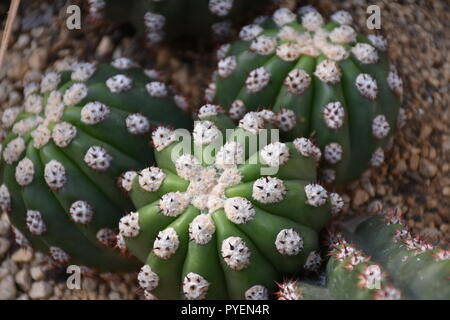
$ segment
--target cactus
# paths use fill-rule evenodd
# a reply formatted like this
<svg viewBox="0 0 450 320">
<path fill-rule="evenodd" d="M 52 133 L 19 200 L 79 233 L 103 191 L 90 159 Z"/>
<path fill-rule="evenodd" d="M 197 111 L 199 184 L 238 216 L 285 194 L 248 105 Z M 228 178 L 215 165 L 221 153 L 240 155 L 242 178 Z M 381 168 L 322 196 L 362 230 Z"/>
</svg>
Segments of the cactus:
<svg viewBox="0 0 450 320">
<path fill-rule="evenodd" d="M 339 11 L 333 14 L 330 22 L 325 22 L 323 17 L 313 8 L 309 6 L 300 9 L 298 15 L 286 8 L 276 10 L 271 19 L 258 19 L 255 23 L 243 27 L 240 33 L 240 40 L 221 46 L 218 51 L 218 68 L 209 87 L 205 90 L 205 99 L 229 110 L 231 116 L 237 119 L 247 111 L 270 107 L 275 113 L 273 120 L 284 133 L 284 139 L 288 141 L 300 136 L 311 136 L 324 153 L 321 177 L 326 183 L 343 184 L 360 176 L 369 165 L 378 166 L 384 161 L 384 151 L 397 125 L 403 87 L 402 81 L 394 67 L 390 65 L 386 53 L 386 42 L 381 35 L 362 36 L 351 26 L 352 18 L 346 11 Z"/>
<path fill-rule="evenodd" d="M 138 211 L 130 213 L 122 218 L 119 225 L 122 247 L 129 251 L 145 263 L 138 276 L 139 283 L 148 299 L 266 299 L 274 289 L 274 281 L 282 274 L 289 274 L 312 267 L 318 245 L 318 233 L 330 217 L 330 211 L 337 212 L 343 205 L 342 199 L 336 194 L 328 194 L 324 188 L 316 183 L 316 160 L 318 149 L 308 139 L 298 139 L 288 143 L 279 143 L 272 134 L 267 142 L 264 138 L 264 119 L 259 113 L 250 112 L 235 126 L 230 118 L 221 114 L 219 106 L 208 105 L 201 107 L 193 132 L 193 143 L 186 137 L 180 141 L 175 132 L 161 126 L 153 134 L 156 161 L 159 167 L 149 167 L 138 173 L 129 172 L 123 188 L 130 190 L 130 196 Z"/>
<path fill-rule="evenodd" d="M 330 244 L 332 248 L 326 270 L 327 279 L 326 288 L 310 285 L 296 281 L 287 282 L 280 285 L 279 297 L 286 299 L 320 299 L 329 296 L 338 299 L 450 299 L 450 251 L 436 248 L 411 234 L 403 225 L 398 211 L 391 211 L 384 218 L 379 216 L 356 219 L 356 225 L 350 230 L 346 228 L 341 232 L 335 232 L 330 235 Z"/>
<path fill-rule="evenodd" d="M 77 63 L 71 72 L 48 72 L 42 79 L 41 83 L 31 83 L 24 90 L 24 106 L 5 110 L 2 118 L 3 126 L 9 130 L 3 143 L 1 170 L 0 205 L 3 210 L 10 212 L 10 219 L 15 227 L 16 239 L 21 246 L 28 244 L 50 255 L 57 264 L 73 263 L 92 267 L 102 271 L 126 271 L 136 268 L 136 260 L 122 257 L 120 251 L 114 248 L 117 224 L 124 211 L 132 207 L 131 202 L 117 186 L 117 178 L 125 170 L 132 168 L 141 168 L 153 161 L 146 135 L 152 127 L 164 123 L 179 127 L 191 127 L 191 116 L 180 111 L 178 106 L 186 107 L 186 102 L 179 96 L 172 96 L 167 86 L 161 82 L 148 78 L 146 74 L 154 76 L 155 72 L 138 68 L 130 59 L 120 58 L 109 64 Z"/>
<path fill-rule="evenodd" d="M 241 21 L 246 16 L 264 7 L 271 0 L 164 0 L 160 1 L 142 0 L 137 0 L 125 2 L 121 0 L 88 0 L 90 16 L 96 19 L 105 16 L 113 20 L 130 21 L 139 30 L 145 33 L 147 42 L 151 45 L 157 44 L 164 39 L 173 40 L 181 36 L 206 37 L 211 35 L 217 39 L 223 39 L 231 35 L 233 23 Z"/>
</svg>

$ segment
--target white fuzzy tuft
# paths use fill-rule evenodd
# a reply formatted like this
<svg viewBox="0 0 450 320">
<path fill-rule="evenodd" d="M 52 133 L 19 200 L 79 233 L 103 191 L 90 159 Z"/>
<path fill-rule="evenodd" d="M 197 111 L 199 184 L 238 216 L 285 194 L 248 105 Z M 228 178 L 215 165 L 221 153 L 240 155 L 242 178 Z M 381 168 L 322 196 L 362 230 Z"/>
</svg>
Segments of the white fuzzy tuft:
<svg viewBox="0 0 450 320">
<path fill-rule="evenodd" d="M 238 237 L 229 237 L 222 241 L 221 254 L 227 266 L 234 270 L 239 271 L 244 269 L 248 267 L 250 263 L 251 252 L 242 238 Z"/>
<path fill-rule="evenodd" d="M 375 167 L 379 167 L 384 161 L 385 156 L 382 148 L 378 148 L 372 155 L 371 159 L 370 160 L 370 164 Z"/>
<path fill-rule="evenodd" d="M 56 145 L 62 148 L 67 147 L 76 136 L 77 134 L 77 128 L 71 124 L 67 122 L 60 122 L 55 125 L 52 132 L 52 137 Z"/>
<path fill-rule="evenodd" d="M 329 196 L 330 201 L 331 205 L 331 211 L 333 214 L 337 214 L 338 213 L 343 209 L 344 205 L 345 204 L 343 199 L 339 194 L 335 193 L 330 193 Z"/>
<path fill-rule="evenodd" d="M 246 113 L 246 109 L 244 103 L 241 101 L 243 100 L 235 100 L 231 105 L 231 106 L 229 110 L 229 114 L 230 118 L 234 120 L 238 120 L 242 118 L 245 114 Z"/>
<path fill-rule="evenodd" d="M 95 73 L 96 69 L 95 65 L 91 63 L 77 63 L 74 67 L 72 72 L 71 75 L 71 80 L 76 81 L 83 82 L 87 80 Z"/>
<path fill-rule="evenodd" d="M 192 155 L 188 154 L 184 154 L 179 157 L 175 162 L 176 172 L 177 170 L 177 175 L 181 177 L 181 178 L 189 181 L 199 177 L 202 170 L 202 167 L 198 159 L 196 158 Z"/>
<path fill-rule="evenodd" d="M 283 229 L 278 233 L 275 241 L 275 245 L 279 254 L 293 256 L 299 254 L 303 249 L 303 239 L 299 233 L 293 229 Z"/>
<path fill-rule="evenodd" d="M 278 142 L 274 142 L 266 146 L 261 150 L 260 154 L 262 159 L 264 163 L 270 166 L 275 167 L 285 164 L 289 159 L 289 149 L 286 144 Z"/>
<path fill-rule="evenodd" d="M 65 91 L 63 98 L 65 105 L 70 106 L 76 105 L 86 97 L 88 93 L 88 89 L 85 84 L 81 83 L 74 83 L 72 86 Z"/>
<path fill-rule="evenodd" d="M 315 70 L 314 75 L 322 81 L 328 84 L 335 84 L 339 82 L 341 77 L 341 71 L 337 63 L 333 61 L 329 60 L 324 60 L 317 65 Z"/>
<path fill-rule="evenodd" d="M 220 40 L 222 39 L 230 36 L 232 29 L 232 25 L 231 21 L 222 21 L 220 22 L 215 23 L 211 26 L 212 34 L 213 32 L 213 36 L 216 40 Z"/>
<path fill-rule="evenodd" d="M 201 300 L 205 299 L 207 294 L 210 283 L 204 278 L 201 275 L 191 272 L 184 277 L 182 287 L 184 295 L 187 300 Z"/>
<path fill-rule="evenodd" d="M 25 98 L 24 105 L 24 110 L 28 113 L 30 113 L 37 114 L 41 112 L 43 107 L 43 97 L 37 94 L 31 94 Z"/>
<path fill-rule="evenodd" d="M 296 18 L 296 14 L 287 8 L 280 8 L 275 11 L 272 17 L 273 21 L 280 27 L 287 24 L 294 22 L 295 22 Z"/>
<path fill-rule="evenodd" d="M 389 285 L 375 291 L 374 296 L 375 300 L 400 300 L 402 297 L 401 291 L 398 289 L 390 285 Z"/>
<path fill-rule="evenodd" d="M 166 84 L 162 82 L 157 81 L 153 81 L 149 83 L 145 85 L 145 87 L 149 95 L 156 98 L 163 98 L 167 96 L 168 94 L 168 90 Z"/>
<path fill-rule="evenodd" d="M 51 258 L 58 263 L 64 264 L 68 262 L 70 260 L 70 256 L 62 249 L 58 247 L 52 246 L 49 249 Z"/>
<path fill-rule="evenodd" d="M 253 185 L 252 196 L 255 200 L 265 204 L 272 203 L 277 203 L 283 200 L 286 195 L 287 191 L 283 181 L 277 178 L 273 177 L 264 177 L 255 181 Z"/>
<path fill-rule="evenodd" d="M 328 192 L 321 186 L 317 184 L 310 184 L 305 186 L 304 190 L 306 195 L 307 200 L 307 204 L 317 207 L 324 205 L 326 203 L 328 196 Z"/>
<path fill-rule="evenodd" d="M 320 255 L 317 251 L 311 251 L 308 256 L 303 268 L 309 271 L 314 271 L 314 272 L 318 271 L 321 265 L 322 261 L 322 259 Z"/>
<path fill-rule="evenodd" d="M 43 220 L 40 212 L 35 210 L 28 210 L 26 214 L 26 223 L 27 227 L 32 234 L 36 235 L 40 235 L 44 233 L 47 229 L 46 225 Z"/>
<path fill-rule="evenodd" d="M 224 17 L 230 13 L 233 7 L 233 4 L 234 0 L 209 0 L 209 2 L 208 6 L 210 11 L 214 14 L 220 17 Z"/>
<path fill-rule="evenodd" d="M 111 62 L 111 65 L 117 69 L 124 70 L 125 70 L 137 67 L 138 66 L 135 62 L 128 58 L 124 57 L 121 57 L 116 59 Z"/>
<path fill-rule="evenodd" d="M 259 36 L 253 40 L 250 46 L 250 50 L 257 53 L 257 54 L 266 56 L 271 54 L 275 52 L 277 45 L 277 43 L 276 38 L 265 35 L 261 35 Z"/>
<path fill-rule="evenodd" d="M 326 184 L 330 184 L 334 182 L 336 178 L 336 171 L 333 169 L 324 169 L 321 174 L 321 178 Z"/>
<path fill-rule="evenodd" d="M 21 107 L 12 107 L 4 110 L 2 117 L 2 124 L 4 128 L 9 128 L 13 125 L 17 118 L 20 113 L 21 113 L 22 109 Z"/>
<path fill-rule="evenodd" d="M 331 15 L 331 20 L 339 24 L 344 25 L 351 25 L 353 20 L 351 15 L 349 12 L 342 10 L 338 10 L 340 11 L 337 11 Z"/>
<path fill-rule="evenodd" d="M 154 242 L 153 247 L 153 251 L 156 256 L 162 259 L 166 260 L 171 258 L 175 253 L 179 246 L 179 240 L 178 235 L 173 228 L 169 227 L 169 228 L 163 230 L 159 232 Z"/>
<path fill-rule="evenodd" d="M 166 18 L 163 15 L 157 14 L 150 12 L 146 12 L 144 15 L 144 23 L 147 30 L 153 32 L 161 30 L 164 26 L 166 22 Z"/>
<path fill-rule="evenodd" d="M 154 290 L 159 284 L 159 277 L 156 273 L 152 271 L 151 267 L 148 265 L 144 265 L 141 269 L 139 273 L 137 278 L 138 280 L 139 286 L 143 289 L 150 291 Z"/>
<path fill-rule="evenodd" d="M 150 167 L 142 170 L 139 174 L 139 179 L 138 177 L 140 187 L 146 191 L 150 192 L 154 192 L 158 190 L 163 182 L 166 176 L 165 174 L 160 168 L 156 167 Z"/>
<path fill-rule="evenodd" d="M 15 239 L 16 244 L 20 246 L 21 247 L 30 247 L 31 245 L 29 241 L 16 227 L 12 226 L 11 228 L 13 232 Z"/>
<path fill-rule="evenodd" d="M 387 80 L 389 86 L 391 90 L 393 90 L 398 96 L 402 97 L 403 93 L 403 82 L 396 69 L 397 68 L 391 68 L 391 69 L 388 75 Z"/>
<path fill-rule="evenodd" d="M 341 128 L 344 122 L 345 114 L 344 108 L 341 103 L 342 102 L 337 101 L 335 102 L 331 102 L 326 105 L 323 112 L 324 119 L 327 126 L 332 129 L 336 129 Z"/>
<path fill-rule="evenodd" d="M 269 298 L 269 293 L 267 288 L 261 285 L 254 285 L 245 291 L 245 299 L 248 300 L 268 300 Z"/>
<path fill-rule="evenodd" d="M 130 90 L 132 88 L 133 80 L 129 77 L 126 75 L 122 74 L 118 74 L 112 77 L 111 77 L 106 80 L 106 84 L 109 89 L 112 93 L 118 93 Z"/>
<path fill-rule="evenodd" d="M 189 226 L 189 235 L 191 240 L 200 245 L 207 244 L 211 239 L 215 231 L 215 226 L 213 220 L 209 214 L 201 214 L 196 217 L 192 221 Z"/>
<path fill-rule="evenodd" d="M 387 42 L 385 38 L 381 35 L 376 35 L 372 34 L 367 36 L 368 39 L 372 44 L 375 47 L 379 50 L 382 51 L 386 51 L 387 47 Z"/>
<path fill-rule="evenodd" d="M 33 139 L 33 146 L 38 149 L 40 149 L 44 146 L 49 142 L 51 137 L 51 133 L 47 126 L 43 125 L 39 125 L 32 133 L 31 131 L 31 135 Z"/>
<path fill-rule="evenodd" d="M 282 41 L 287 41 L 296 42 L 299 38 L 300 35 L 298 31 L 292 27 L 287 25 L 284 25 L 279 31 L 277 35 L 277 38 Z M 302 41 L 298 41 L 298 45 L 302 45 Z"/>
<path fill-rule="evenodd" d="M 127 171 L 122 174 L 119 179 L 119 184 L 121 188 L 127 192 L 131 191 L 133 182 L 136 176 L 137 176 L 137 172 L 135 171 Z"/>
<path fill-rule="evenodd" d="M 146 117 L 139 113 L 134 113 L 136 114 L 131 114 L 127 116 L 126 121 L 125 119 L 127 129 L 131 134 L 136 135 L 147 133 L 150 129 L 150 125 L 149 121 Z"/>
<path fill-rule="evenodd" d="M 41 81 L 40 88 L 41 86 L 41 92 L 46 92 L 51 91 L 56 89 L 59 84 L 61 80 L 61 76 L 59 73 L 55 72 L 50 72 L 46 74 L 45 74 Z"/>
<path fill-rule="evenodd" d="M 342 46 L 340 45 L 326 44 L 321 47 L 321 49 L 324 55 L 325 54 L 328 59 L 335 61 L 341 61 L 347 59 L 349 56 L 349 52 Z"/>
<path fill-rule="evenodd" d="M 242 224 L 254 219 L 256 212 L 251 202 L 245 198 L 239 197 L 235 197 L 225 200 L 224 208 L 227 218 L 231 221 L 236 224 Z"/>
<path fill-rule="evenodd" d="M 0 209 L 5 212 L 9 212 L 11 208 L 11 199 L 9 191 L 6 185 L 4 184 L 3 183 L 0 187 Z"/>
<path fill-rule="evenodd" d="M 216 52 L 216 57 L 218 60 L 225 59 L 223 58 L 227 57 L 229 51 L 230 51 L 231 46 L 228 42 L 227 44 L 224 44 L 219 47 Z"/>
<path fill-rule="evenodd" d="M 174 101 L 178 108 L 179 108 L 184 111 L 188 111 L 189 109 L 189 100 L 185 96 L 179 95 L 175 95 L 174 97 Z"/>
<path fill-rule="evenodd" d="M 291 71 L 290 71 L 288 75 L 285 80 L 284 85 L 286 85 L 290 94 L 299 95 L 305 92 L 306 89 L 310 86 L 311 82 L 311 78 L 309 74 L 303 70 L 301 69 L 295 69 Z"/>
<path fill-rule="evenodd" d="M 39 84 L 35 82 L 31 82 L 27 84 L 24 87 L 23 91 L 23 95 L 25 98 L 29 96 L 31 94 L 40 92 L 39 91 Z"/>
<path fill-rule="evenodd" d="M 107 118 L 110 113 L 110 108 L 104 104 L 100 102 L 96 101 L 87 103 L 82 109 L 81 112 L 81 121 L 86 124 L 93 125 L 99 123 L 103 121 Z"/>
<path fill-rule="evenodd" d="M 376 81 L 371 75 L 363 73 L 358 75 L 355 81 L 356 86 L 357 88 L 361 94 L 369 99 L 374 100 L 376 99 L 378 91 L 378 87 Z"/>
<path fill-rule="evenodd" d="M 148 78 L 153 79 L 160 79 L 161 77 L 160 73 L 157 70 L 153 69 L 146 69 L 145 68 L 144 73 Z"/>
<path fill-rule="evenodd" d="M 356 40 L 356 34 L 355 30 L 351 27 L 347 25 L 341 25 L 330 32 L 328 36 L 331 41 L 333 42 L 345 44 L 349 43 L 357 41 Z"/>
<path fill-rule="evenodd" d="M 16 122 L 12 128 L 12 132 L 20 136 L 24 135 L 41 123 L 43 122 L 43 121 L 42 117 L 38 116 L 33 116 L 26 118 Z"/>
<path fill-rule="evenodd" d="M 324 156 L 325 160 L 332 164 L 335 164 L 339 162 L 342 158 L 343 149 L 341 145 L 338 143 L 333 142 L 326 145 L 324 149 Z"/>
<path fill-rule="evenodd" d="M 33 162 L 28 158 L 26 157 L 21 160 L 18 163 L 15 170 L 15 178 L 17 182 L 20 186 L 24 187 L 28 185 L 33 181 L 35 172 Z"/>
<path fill-rule="evenodd" d="M 256 112 L 248 112 L 239 122 L 239 127 L 254 134 L 258 134 L 260 130 L 265 128 L 264 119 Z"/>
<path fill-rule="evenodd" d="M 273 123 L 276 121 L 276 117 L 275 113 L 271 110 L 267 109 L 263 109 L 259 111 L 258 110 L 258 114 L 263 118 L 263 120 L 269 123 Z"/>
<path fill-rule="evenodd" d="M 44 178 L 47 184 L 51 189 L 56 190 L 57 190 L 63 187 L 65 183 L 67 178 L 66 176 L 66 172 L 64 166 L 59 162 L 55 160 L 52 160 L 45 165 L 44 174 Z"/>
<path fill-rule="evenodd" d="M 219 130 L 215 124 L 213 122 L 209 121 L 197 121 L 195 124 L 193 132 L 193 136 L 194 142 L 197 145 L 202 145 L 209 144 L 215 141 L 221 134 Z"/>
<path fill-rule="evenodd" d="M 11 164 L 18 160 L 25 149 L 25 144 L 24 140 L 20 137 L 17 137 L 9 142 L 6 146 L 3 152 L 3 158 L 7 164 Z"/>
<path fill-rule="evenodd" d="M 226 168 L 222 173 L 218 180 L 218 183 L 225 188 L 235 185 L 240 183 L 242 179 L 241 173 L 237 167 L 229 167 L 231 168 Z"/>
<path fill-rule="evenodd" d="M 63 116 L 63 114 L 65 106 L 63 102 L 62 101 L 62 94 L 58 91 L 51 91 L 47 99 L 47 104 L 44 111 L 46 120 L 57 122 L 60 121 Z"/>
<path fill-rule="evenodd" d="M 110 166 L 113 159 L 111 155 L 106 151 L 106 149 L 100 146 L 91 146 L 87 151 L 84 157 L 84 162 L 92 169 L 98 171 L 106 171 Z"/>
<path fill-rule="evenodd" d="M 218 114 L 222 112 L 222 108 L 220 106 L 211 104 L 205 104 L 199 109 L 198 114 L 198 118 L 202 120 L 205 118 L 217 116 Z"/>
<path fill-rule="evenodd" d="M 108 228 L 101 228 L 96 234 L 96 238 L 99 243 L 104 246 L 109 247 L 114 247 L 116 240 L 116 235 L 114 231 L 112 229 Z"/>
<path fill-rule="evenodd" d="M 370 289 L 374 289 L 375 285 L 380 283 L 383 278 L 382 272 L 380 267 L 379 266 L 374 264 L 375 265 L 370 265 L 365 267 L 358 277 L 359 281 L 358 285 L 365 288 Z"/>
<path fill-rule="evenodd" d="M 74 222 L 82 224 L 87 224 L 92 220 L 94 213 L 93 207 L 86 201 L 80 200 L 73 202 L 70 207 L 69 212 L 71 217 Z"/>
<path fill-rule="evenodd" d="M 278 126 L 282 131 L 287 132 L 291 130 L 295 127 L 296 123 L 296 116 L 294 111 L 289 109 L 284 109 L 283 107 L 277 114 L 276 118 L 276 122 Z"/>
<path fill-rule="evenodd" d="M 388 135 L 390 130 L 390 126 L 386 119 L 387 118 L 383 115 L 378 115 L 373 119 L 372 126 L 372 132 L 375 137 L 379 139 L 383 139 L 384 138 Z"/>
<path fill-rule="evenodd" d="M 211 102 L 214 101 L 216 94 L 216 86 L 214 82 L 213 82 L 208 85 L 208 86 L 205 90 L 204 97 L 207 102 Z"/>
<path fill-rule="evenodd" d="M 372 46 L 370 44 L 364 43 L 357 43 L 351 50 L 351 51 L 360 62 L 364 64 L 371 64 L 376 63 L 379 59 L 377 50 Z"/>
<path fill-rule="evenodd" d="M 321 157 L 321 153 L 320 149 L 311 142 L 311 140 L 301 137 L 303 138 L 296 138 L 293 142 L 294 145 L 296 149 L 302 156 L 307 157 L 312 157 L 317 161 L 319 161 Z"/>
<path fill-rule="evenodd" d="M 236 57 L 234 56 L 228 56 L 218 62 L 218 73 L 220 77 L 225 78 L 229 77 L 234 71 L 236 69 L 237 65 Z"/>
<path fill-rule="evenodd" d="M 162 196 L 159 205 L 160 209 L 165 216 L 174 217 L 178 216 L 185 211 L 188 206 L 190 202 L 190 196 L 186 193 L 180 192 L 170 192 Z"/>
<path fill-rule="evenodd" d="M 249 24 L 251 25 L 247 25 L 242 28 L 239 34 L 240 39 L 244 41 L 251 41 L 253 40 L 263 32 L 264 30 L 262 27 L 257 24 Z"/>
<path fill-rule="evenodd" d="M 148 42 L 150 45 L 154 45 L 159 43 L 164 39 L 165 33 L 161 30 L 157 30 L 159 31 L 147 31 L 146 36 L 146 38 Z"/>
<path fill-rule="evenodd" d="M 161 151 L 163 150 L 171 144 L 176 141 L 176 136 L 173 130 L 170 129 L 166 127 L 160 126 L 152 133 L 152 141 L 153 145 L 157 151 Z"/>
<path fill-rule="evenodd" d="M 315 31 L 319 29 L 323 26 L 324 22 L 324 20 L 320 13 L 316 11 L 311 11 L 303 15 L 302 20 L 302 25 L 309 31 Z"/>
<path fill-rule="evenodd" d="M 119 222 L 119 231 L 122 236 L 129 238 L 137 237 L 138 236 L 140 231 L 139 218 L 139 212 L 130 212 L 129 214 L 122 217 Z"/>
<path fill-rule="evenodd" d="M 283 60 L 289 62 L 296 60 L 300 56 L 301 52 L 301 47 L 296 43 L 287 42 L 289 43 L 284 43 L 277 47 L 277 48 L 276 52 L 278 57 Z"/>
<path fill-rule="evenodd" d="M 216 155 L 215 161 L 216 167 L 223 169 L 241 164 L 245 161 L 244 154 L 245 151 L 243 147 L 240 143 L 232 141 L 233 142 L 228 142 L 222 146 Z"/>
</svg>

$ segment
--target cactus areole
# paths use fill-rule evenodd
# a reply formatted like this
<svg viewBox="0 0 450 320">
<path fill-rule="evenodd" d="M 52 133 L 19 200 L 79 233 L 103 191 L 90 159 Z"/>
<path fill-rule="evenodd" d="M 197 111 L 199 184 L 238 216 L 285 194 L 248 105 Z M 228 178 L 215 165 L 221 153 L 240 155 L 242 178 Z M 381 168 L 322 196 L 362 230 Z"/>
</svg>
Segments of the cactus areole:
<svg viewBox="0 0 450 320">
<path fill-rule="evenodd" d="M 321 178 L 325 183 L 343 184 L 356 178 L 371 165 L 378 166 L 384 161 L 384 152 L 397 125 L 403 88 L 402 81 L 396 70 L 387 60 L 385 39 L 380 35 L 363 36 L 355 31 L 350 14 L 344 11 L 335 12 L 328 23 L 313 7 L 300 8 L 298 15 L 285 8 L 277 9 L 271 18 L 258 19 L 252 24 L 243 27 L 240 33 L 240 40 L 221 46 L 217 53 L 219 61 L 213 81 L 205 92 L 205 99 L 220 105 L 230 111 L 230 116 L 238 119 L 247 111 L 269 108 L 274 112 L 273 120 L 284 133 L 286 141 L 303 136 L 310 136 L 318 145 L 323 153 Z"/>
<path fill-rule="evenodd" d="M 154 75 L 154 72 L 144 71 L 127 58 L 120 58 L 107 65 L 96 65 L 89 63 L 77 63 L 72 71 L 48 72 L 42 79 L 41 83 L 30 83 L 25 90 L 24 106 L 6 109 L 1 120 L 8 131 L 2 145 L 0 203 L 2 209 L 10 213 L 10 219 L 15 228 L 16 238 L 21 245 L 30 245 L 50 255 L 59 264 L 69 263 L 88 266 L 103 271 L 127 271 L 135 268 L 137 260 L 122 256 L 119 250 L 115 249 L 117 224 L 124 212 L 131 207 L 130 201 L 116 185 L 121 172 L 131 168 L 142 168 L 153 161 L 152 151 L 148 144 L 149 131 L 162 123 L 178 127 L 191 127 L 191 117 L 179 109 L 187 106 L 181 97 L 172 95 L 166 85 L 145 75 Z"/>
<path fill-rule="evenodd" d="M 130 197 L 138 210 L 123 217 L 119 225 L 124 247 L 141 260 L 144 264 L 138 276 L 139 283 L 148 299 L 268 299 L 274 289 L 275 281 L 285 274 L 292 274 L 310 267 L 310 258 L 318 246 L 318 232 L 328 220 L 332 211 L 338 211 L 341 207 L 340 197 L 327 191 L 316 183 L 316 148 L 307 139 L 284 143 L 276 142 L 261 143 L 265 122 L 261 115 L 255 112 L 248 113 L 236 128 L 230 118 L 220 114 L 217 106 L 208 105 L 201 108 L 199 114 L 200 120 L 195 124 L 192 136 L 191 152 L 180 151 L 181 141 L 176 139 L 174 132 L 164 127 L 159 128 L 152 134 L 157 166 L 149 167 L 138 173 L 127 173 L 133 179 L 131 183 L 127 180 L 123 188 L 130 190 Z M 263 169 L 268 169 L 278 167 L 271 175 L 265 175 Z M 258 141 L 258 148 L 252 150 L 250 141 Z M 226 128 L 232 128 L 227 135 L 223 134 Z"/>
</svg>

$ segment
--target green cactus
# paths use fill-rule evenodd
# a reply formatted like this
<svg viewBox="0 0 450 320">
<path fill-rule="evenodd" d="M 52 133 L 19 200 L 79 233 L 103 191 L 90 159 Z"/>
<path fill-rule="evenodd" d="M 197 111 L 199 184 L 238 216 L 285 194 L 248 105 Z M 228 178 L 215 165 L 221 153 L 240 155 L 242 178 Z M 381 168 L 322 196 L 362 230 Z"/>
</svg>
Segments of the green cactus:
<svg viewBox="0 0 450 320">
<path fill-rule="evenodd" d="M 56 263 L 73 263 L 110 271 L 133 270 L 136 266 L 136 260 L 122 257 L 119 250 L 114 249 L 117 223 L 125 211 L 132 207 L 131 202 L 117 186 L 117 179 L 122 172 L 130 168 L 142 168 L 154 159 L 146 137 L 152 127 L 164 123 L 179 127 L 191 127 L 191 117 L 178 109 L 187 105 L 181 96 L 173 96 L 166 85 L 147 76 L 155 76 L 155 72 L 138 68 L 130 59 L 120 58 L 108 64 L 77 63 L 71 72 L 47 72 L 40 84 L 32 83 L 24 89 L 25 105 L 5 110 L 2 118 L 3 126 L 9 130 L 3 143 L 1 166 L 0 207 L 10 213 L 10 219 L 15 227 L 18 243 L 23 245 L 28 244 L 52 256 Z"/>
<path fill-rule="evenodd" d="M 396 127 L 403 88 L 402 81 L 394 67 L 390 65 L 386 53 L 386 42 L 381 35 L 362 36 L 351 27 L 352 17 L 346 11 L 339 11 L 333 14 L 330 22 L 325 22 L 322 16 L 313 8 L 309 6 L 300 9 L 298 16 L 286 8 L 277 9 L 271 19 L 261 20 L 243 27 L 240 33 L 240 40 L 221 46 L 218 51 L 218 69 L 212 82 L 205 92 L 205 99 L 220 105 L 229 111 L 233 118 L 238 119 L 247 111 L 270 107 L 274 113 L 272 119 L 284 133 L 284 139 L 288 141 L 299 136 L 312 136 L 324 154 L 322 180 L 328 183 L 343 184 L 360 176 L 369 165 L 378 166 L 384 161 L 384 151 Z"/>
<path fill-rule="evenodd" d="M 356 225 L 350 229 L 346 228 L 340 232 L 333 232 L 330 237 L 330 244 L 332 248 L 326 270 L 326 287 L 317 287 L 300 282 L 293 281 L 282 284 L 279 296 L 285 299 L 319 299 L 330 296 L 336 299 L 450 299 L 450 251 L 434 248 L 417 237 L 413 237 L 403 225 L 400 215 L 395 210 L 384 217 L 379 216 L 360 218 L 356 220 Z"/>
<path fill-rule="evenodd" d="M 90 16 L 97 19 L 105 16 L 113 20 L 119 20 L 132 22 L 138 30 L 145 32 L 148 43 L 154 45 L 164 39 L 171 40 L 181 36 L 207 37 L 212 36 L 219 40 L 230 36 L 233 23 L 241 21 L 248 15 L 253 15 L 271 0 L 164 0 L 160 1 L 142 0 L 125 1 L 121 0 L 88 0 Z"/>
<path fill-rule="evenodd" d="M 263 299 L 274 290 L 274 281 L 282 274 L 291 274 L 296 271 L 310 268 L 316 257 L 315 251 L 318 246 L 318 233 L 330 217 L 330 211 L 337 212 L 343 205 L 342 199 L 336 194 L 328 194 L 324 188 L 316 184 L 316 158 L 318 150 L 308 139 L 298 139 L 288 143 L 277 142 L 273 132 L 266 137 L 263 118 L 257 112 L 250 112 L 241 120 L 238 127 L 214 105 L 204 105 L 199 112 L 200 121 L 194 125 L 192 145 L 189 134 L 180 140 L 176 132 L 160 126 L 153 134 L 156 161 L 159 167 L 149 167 L 139 173 L 129 174 L 132 179 L 125 181 L 124 187 L 130 190 L 130 196 L 138 211 L 132 212 L 121 219 L 119 226 L 122 244 L 145 264 L 138 276 L 139 283 L 144 290 L 147 298 L 172 299 Z"/>
</svg>

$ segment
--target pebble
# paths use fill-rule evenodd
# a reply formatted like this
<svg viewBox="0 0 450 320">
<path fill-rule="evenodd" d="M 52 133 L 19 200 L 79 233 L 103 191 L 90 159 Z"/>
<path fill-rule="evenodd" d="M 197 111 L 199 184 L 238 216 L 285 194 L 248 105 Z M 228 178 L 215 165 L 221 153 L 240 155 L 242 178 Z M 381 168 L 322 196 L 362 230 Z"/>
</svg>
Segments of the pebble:
<svg viewBox="0 0 450 320">
<path fill-rule="evenodd" d="M 29 272 L 28 269 L 22 269 L 18 271 L 15 276 L 15 280 L 19 287 L 24 291 L 28 291 L 31 287 L 31 277 Z"/>
<path fill-rule="evenodd" d="M 44 69 L 46 67 L 48 56 L 48 52 L 46 48 L 38 48 L 34 50 L 29 59 L 29 65 L 31 69 L 40 70 Z"/>
<path fill-rule="evenodd" d="M 444 187 L 442 191 L 442 194 L 447 197 L 450 196 L 450 187 Z"/>
<path fill-rule="evenodd" d="M 15 299 L 15 298 L 17 294 L 17 289 L 12 275 L 7 275 L 7 276 L 0 280 L 0 300 L 10 300 Z"/>
<path fill-rule="evenodd" d="M 53 293 L 53 287 L 47 282 L 43 281 L 33 282 L 30 292 L 29 290 L 29 295 L 31 299 L 36 300 L 49 298 Z"/>
<path fill-rule="evenodd" d="M 114 45 L 110 37 L 108 36 L 103 36 L 98 45 L 96 51 L 96 55 L 102 58 L 110 54 L 114 49 Z"/>
<path fill-rule="evenodd" d="M 33 256 L 33 251 L 25 248 L 20 248 L 12 254 L 11 258 L 12 260 L 13 261 L 17 263 L 23 263 L 30 262 Z"/>
<path fill-rule="evenodd" d="M 430 178 L 434 177 L 437 173 L 438 169 L 437 166 L 428 160 L 424 158 L 423 157 L 420 161 L 419 171 L 422 176 L 426 178 Z"/>
<path fill-rule="evenodd" d="M 368 201 L 370 197 L 368 193 L 365 190 L 359 189 L 354 192 L 352 204 L 353 208 L 357 208 Z"/>
<path fill-rule="evenodd" d="M 10 241 L 8 239 L 4 238 L 0 238 L 0 259 L 4 256 L 9 249 L 10 247 Z"/>
<path fill-rule="evenodd" d="M 39 266 L 35 266 L 30 268 L 30 274 L 32 279 L 36 281 L 42 280 L 44 278 L 44 274 Z"/>
</svg>

